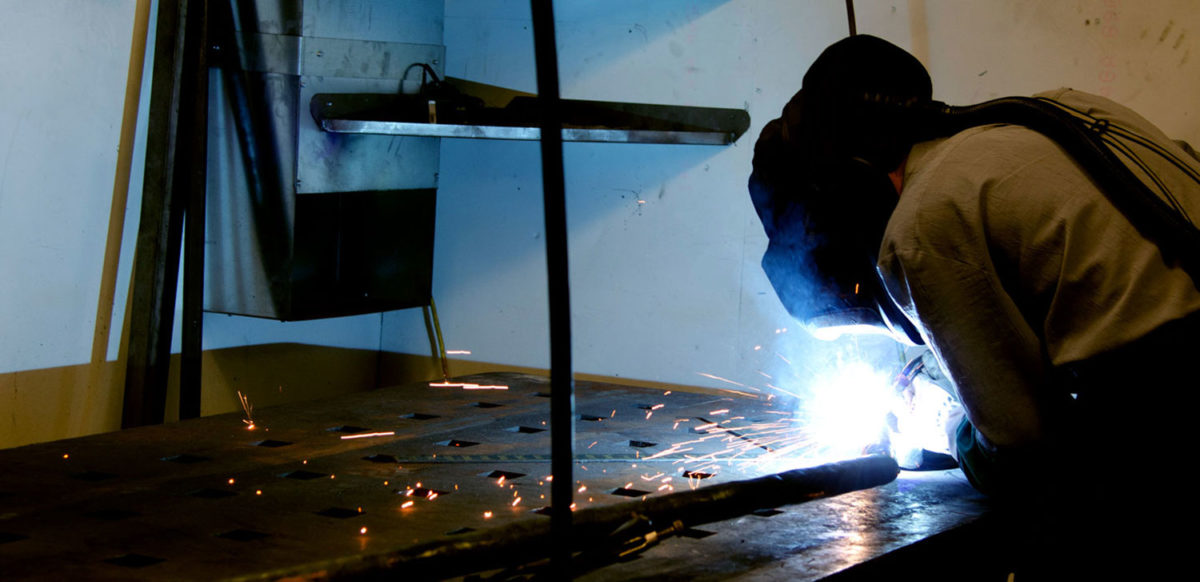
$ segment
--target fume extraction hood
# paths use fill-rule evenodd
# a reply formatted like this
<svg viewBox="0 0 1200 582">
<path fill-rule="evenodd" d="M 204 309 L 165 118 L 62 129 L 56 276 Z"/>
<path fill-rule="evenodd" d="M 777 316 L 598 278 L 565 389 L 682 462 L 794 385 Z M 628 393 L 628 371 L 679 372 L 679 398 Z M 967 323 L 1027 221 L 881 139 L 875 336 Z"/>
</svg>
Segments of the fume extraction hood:
<svg viewBox="0 0 1200 582">
<path fill-rule="evenodd" d="M 539 139 L 537 100 L 531 95 L 456 79 L 440 82 L 444 67 L 443 0 L 333 2 L 318 0 L 230 0 L 233 32 L 220 48 L 221 73 L 211 76 L 210 101 L 205 310 L 286 320 L 304 320 L 428 305 L 431 292 L 435 211 L 440 138 Z M 564 140 L 642 143 L 730 144 L 748 128 L 750 118 L 744 110 L 564 100 Z M 413 67 L 439 82 L 434 95 L 424 83 L 409 95 L 401 88 Z"/>
</svg>

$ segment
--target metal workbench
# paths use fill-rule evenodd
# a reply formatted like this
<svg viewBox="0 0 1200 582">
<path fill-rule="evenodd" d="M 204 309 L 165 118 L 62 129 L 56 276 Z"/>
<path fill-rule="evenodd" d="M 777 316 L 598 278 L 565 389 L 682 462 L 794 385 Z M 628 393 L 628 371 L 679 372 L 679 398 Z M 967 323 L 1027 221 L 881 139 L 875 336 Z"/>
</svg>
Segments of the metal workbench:
<svg viewBox="0 0 1200 582">
<path fill-rule="evenodd" d="M 0 451 L 0 576 L 4 579 L 248 579 L 313 575 L 341 564 L 530 520 L 549 520 L 540 510 L 549 504 L 548 380 L 540 377 L 505 373 L 459 378 L 453 386 L 418 384 L 254 411 L 252 431 L 244 414 L 228 414 Z M 632 559 L 579 574 L 579 580 L 683 580 L 820 579 L 886 558 L 898 550 L 980 521 L 987 507 L 958 472 L 904 473 L 892 484 L 798 505 L 764 508 L 751 514 L 685 531 Z M 791 467 L 740 426 L 787 417 L 776 401 L 730 392 L 682 392 L 580 382 L 577 389 L 576 502 L 581 509 L 625 502 L 772 473 Z"/>
</svg>

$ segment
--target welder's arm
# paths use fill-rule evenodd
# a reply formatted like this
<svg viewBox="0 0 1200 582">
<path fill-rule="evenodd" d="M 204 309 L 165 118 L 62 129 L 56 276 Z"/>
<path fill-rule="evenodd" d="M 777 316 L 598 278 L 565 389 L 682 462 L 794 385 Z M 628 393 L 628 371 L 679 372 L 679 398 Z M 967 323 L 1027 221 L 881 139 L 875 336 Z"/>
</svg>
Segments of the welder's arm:
<svg viewBox="0 0 1200 582">
<path fill-rule="evenodd" d="M 1022 447 L 1043 442 L 1057 429 L 1063 404 L 1048 385 L 1048 377 L 1038 338 L 996 276 L 988 269 L 923 249 L 885 249 L 880 261 L 886 276 L 899 283 L 889 286 L 903 308 L 918 320 L 927 341 L 952 379 L 971 422 L 993 444 L 1000 447 Z"/>
</svg>

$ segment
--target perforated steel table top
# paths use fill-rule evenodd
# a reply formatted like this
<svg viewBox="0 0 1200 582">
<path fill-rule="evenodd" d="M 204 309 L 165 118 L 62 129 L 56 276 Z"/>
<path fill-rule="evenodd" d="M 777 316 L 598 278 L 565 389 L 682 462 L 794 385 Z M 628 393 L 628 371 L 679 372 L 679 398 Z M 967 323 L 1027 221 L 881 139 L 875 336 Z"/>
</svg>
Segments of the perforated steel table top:
<svg viewBox="0 0 1200 582">
<path fill-rule="evenodd" d="M 321 571 L 328 561 L 373 555 L 526 520 L 549 520 L 540 510 L 549 504 L 549 387 L 546 378 L 516 374 L 488 374 L 458 379 L 449 387 L 425 383 L 255 411 L 253 430 L 244 414 L 230 414 L 0 451 L 0 579 L 237 579 Z M 692 530 L 648 551 L 641 559 L 595 570 L 581 579 L 749 579 L 786 569 L 789 579 L 816 579 L 974 519 L 983 510 L 979 499 L 956 473 L 905 475 L 891 485 L 797 506 L 788 506 Z M 677 392 L 581 382 L 577 388 L 576 503 L 582 507 L 615 503 L 774 472 L 771 447 L 737 426 L 773 422 L 782 416 L 769 401 L 728 393 Z"/>
</svg>

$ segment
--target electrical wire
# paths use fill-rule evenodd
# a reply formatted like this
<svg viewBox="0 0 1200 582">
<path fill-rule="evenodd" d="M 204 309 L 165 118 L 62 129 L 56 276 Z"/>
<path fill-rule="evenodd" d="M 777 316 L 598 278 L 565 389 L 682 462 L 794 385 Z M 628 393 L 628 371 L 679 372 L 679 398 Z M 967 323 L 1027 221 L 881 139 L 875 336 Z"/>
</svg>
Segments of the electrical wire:
<svg viewBox="0 0 1200 582">
<path fill-rule="evenodd" d="M 1063 103 L 1044 97 L 1037 97 L 1039 101 L 1052 105 L 1080 120 L 1088 130 L 1095 132 L 1109 149 L 1122 154 L 1148 177 L 1159 189 L 1161 195 L 1183 220 L 1195 229 L 1195 224 L 1179 201 L 1156 173 L 1127 145 L 1114 138 L 1122 138 L 1140 145 L 1181 171 L 1195 182 L 1200 183 L 1200 172 L 1161 145 L 1125 127 L 1103 120 Z"/>
</svg>

